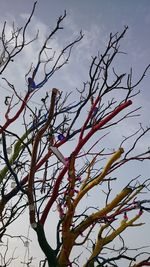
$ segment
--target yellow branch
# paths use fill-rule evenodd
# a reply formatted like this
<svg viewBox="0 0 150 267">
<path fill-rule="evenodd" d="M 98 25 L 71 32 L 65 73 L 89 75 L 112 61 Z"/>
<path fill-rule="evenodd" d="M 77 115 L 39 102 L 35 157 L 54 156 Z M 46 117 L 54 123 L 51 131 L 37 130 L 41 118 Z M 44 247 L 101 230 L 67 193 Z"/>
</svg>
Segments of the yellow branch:
<svg viewBox="0 0 150 267">
<path fill-rule="evenodd" d="M 126 220 L 122 220 L 119 227 L 115 230 L 108 236 L 104 238 L 104 245 L 105 245 L 111 242 L 115 238 L 128 227 L 134 227 L 143 225 L 142 223 L 138 224 L 132 224 L 142 216 L 139 214 L 137 214 L 134 218 L 128 221 Z"/>
<path fill-rule="evenodd" d="M 87 176 L 82 183 L 80 190 L 80 191 L 83 190 L 83 189 L 86 185 L 89 179 L 90 179 L 91 169 L 95 163 L 97 155 L 96 155 L 89 164 L 87 170 Z"/>
<path fill-rule="evenodd" d="M 133 190 L 132 194 L 129 195 L 125 201 L 125 202 L 122 203 L 118 208 L 117 210 L 116 208 L 116 213 L 126 204 L 132 199 L 135 198 L 136 195 L 140 193 L 140 192 L 145 186 L 144 185 L 140 185 L 138 188 L 135 189 L 137 190 Z"/>
<path fill-rule="evenodd" d="M 79 202 L 84 195 L 92 188 L 100 183 L 104 178 L 107 174 L 109 170 L 110 169 L 112 164 L 118 159 L 119 159 L 124 151 L 124 149 L 123 148 L 119 148 L 112 156 L 108 161 L 101 174 L 96 178 L 92 181 L 90 182 L 86 185 L 85 186 L 82 190 L 80 190 L 75 200 L 74 201 L 74 206 L 76 207 Z"/>
<path fill-rule="evenodd" d="M 117 206 L 128 194 L 132 193 L 132 189 L 127 187 L 123 189 L 108 205 L 102 209 L 91 215 L 85 220 L 76 228 L 75 232 L 79 234 L 80 233 L 86 230 L 91 224 L 99 219 L 104 217 L 105 216 Z"/>
<path fill-rule="evenodd" d="M 13 163 L 16 159 L 19 154 L 19 153 L 25 145 L 24 146 L 23 142 L 27 137 L 30 132 L 29 129 L 28 131 L 24 133 L 22 137 L 18 140 L 14 146 L 14 151 L 12 155 L 9 160 L 10 165 L 14 164 Z M 0 172 L 0 182 L 2 182 L 2 181 L 6 176 L 7 171 L 8 173 L 8 169 L 7 164 Z"/>
<path fill-rule="evenodd" d="M 125 220 L 122 220 L 119 227 L 110 234 L 107 236 L 103 238 L 102 235 L 103 231 L 109 226 L 109 224 L 105 224 L 105 225 L 101 227 L 98 236 L 97 241 L 94 248 L 93 252 L 88 261 L 89 263 L 88 267 L 89 266 L 93 264 L 95 258 L 101 251 L 105 245 L 113 241 L 120 233 L 124 231 L 127 227 L 138 226 L 142 225 L 142 223 L 138 224 L 133 224 L 136 220 L 140 218 L 142 216 L 139 214 L 134 217 L 134 218 L 129 221 Z M 87 266 L 86 264 L 85 266 Z"/>
</svg>

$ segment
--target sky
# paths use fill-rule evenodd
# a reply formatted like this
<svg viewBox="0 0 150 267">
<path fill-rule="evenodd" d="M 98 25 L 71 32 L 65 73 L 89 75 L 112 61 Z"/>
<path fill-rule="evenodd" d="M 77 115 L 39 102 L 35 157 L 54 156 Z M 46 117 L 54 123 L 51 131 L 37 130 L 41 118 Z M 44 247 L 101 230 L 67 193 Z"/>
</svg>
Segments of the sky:
<svg viewBox="0 0 150 267">
<path fill-rule="evenodd" d="M 38 0 L 34 16 L 31 24 L 32 26 L 28 33 L 28 39 L 35 34 L 39 28 L 39 39 L 37 43 L 29 47 L 23 54 L 21 62 L 19 56 L 9 69 L 0 79 L 1 99 L 0 114 L 2 114 L 4 98 L 9 92 L 5 83 L 1 78 L 7 76 L 13 84 L 14 82 L 19 91 L 26 90 L 27 85 L 24 76 L 30 66 L 31 62 L 35 60 L 35 54 L 41 43 L 47 35 L 49 30 L 54 28 L 56 22 L 58 17 L 63 14 L 65 9 L 67 12 L 67 16 L 63 24 L 65 29 L 51 42 L 57 49 L 61 48 L 61 44 L 77 35 L 80 30 L 84 33 L 84 37 L 78 47 L 74 49 L 69 64 L 61 72 L 56 74 L 48 83 L 43 90 L 54 87 L 60 88 L 65 92 L 75 91 L 75 88 L 80 88 L 85 80 L 87 79 L 88 69 L 91 61 L 91 57 L 96 55 L 98 51 L 103 52 L 109 38 L 109 34 L 122 31 L 125 25 L 130 26 L 124 38 L 121 43 L 121 48 L 126 54 L 120 55 L 119 60 L 116 66 L 119 70 L 128 72 L 132 66 L 133 70 L 133 80 L 137 80 L 144 69 L 150 62 L 150 1 L 148 0 L 88 0 Z M 7 21 L 8 31 L 13 21 L 20 26 L 24 23 L 27 17 L 31 12 L 34 0 L 1 0 L 0 17 L 0 23 L 1 27 L 5 20 Z M 142 106 L 141 119 L 145 125 L 149 125 L 150 77 L 150 71 L 148 71 L 144 80 L 139 87 L 141 94 L 136 100 L 135 107 Z M 40 91 L 34 99 L 35 103 L 40 104 L 39 100 L 44 91 Z M 130 124 L 123 130 L 128 132 L 135 126 Z M 32 245 L 32 251 L 39 251 L 35 241 Z M 143 145 L 149 146 L 147 137 Z M 146 242 L 150 242 L 150 238 L 145 236 Z M 27 234 L 28 228 L 25 229 Z M 0 124 L 2 120 L 0 117 Z M 12 264 L 11 267 L 16 266 Z M 23 254 L 26 252 L 23 250 Z M 146 170 L 144 174 L 146 175 Z"/>
</svg>

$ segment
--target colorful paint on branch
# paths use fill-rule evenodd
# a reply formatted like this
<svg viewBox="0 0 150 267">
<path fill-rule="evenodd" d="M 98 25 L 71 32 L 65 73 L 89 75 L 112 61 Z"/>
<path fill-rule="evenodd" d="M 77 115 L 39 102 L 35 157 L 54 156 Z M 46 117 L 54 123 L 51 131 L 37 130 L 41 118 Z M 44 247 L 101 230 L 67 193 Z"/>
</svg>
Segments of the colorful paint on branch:
<svg viewBox="0 0 150 267">
<path fill-rule="evenodd" d="M 72 97 L 70 93 L 64 94 L 60 89 L 52 88 L 47 92 L 44 85 L 49 83 L 50 78 L 65 65 L 69 62 L 72 50 L 83 38 L 82 32 L 71 42 L 62 46 L 56 57 L 48 57 L 48 44 L 62 28 L 62 23 L 66 16 L 66 11 L 57 21 L 55 26 L 48 36 L 38 52 L 37 61 L 25 75 L 28 88 L 24 90 L 24 97 L 20 97 L 14 85 L 10 84 L 9 77 L 5 81 L 15 95 L 5 105 L 5 122 L 0 126 L 1 150 L 0 158 L 2 163 L 0 173 L 0 188 L 1 192 L 0 207 L 0 239 L 4 238 L 10 225 L 22 219 L 22 214 L 26 214 L 27 221 L 37 236 L 37 241 L 46 258 L 39 261 L 40 266 L 58 267 L 77 266 L 89 267 L 102 266 L 120 266 L 124 259 L 129 267 L 150 266 L 150 258 L 146 257 L 141 261 L 135 262 L 139 255 L 147 255 L 145 251 L 133 257 L 128 255 L 128 249 L 123 238 L 117 253 L 114 246 L 116 239 L 120 240 L 121 234 L 127 232 L 129 227 L 133 231 L 144 224 L 143 214 L 150 211 L 148 195 L 149 189 L 149 178 L 130 177 L 129 164 L 140 163 L 150 159 L 150 150 L 144 147 L 140 153 L 136 153 L 136 147 L 150 131 L 150 127 L 144 128 L 141 123 L 138 130 L 129 136 L 118 138 L 113 136 L 115 127 L 120 135 L 122 125 L 127 119 L 134 120 L 138 110 L 135 106 L 137 92 L 136 88 L 144 78 L 149 66 L 144 71 L 138 81 L 132 84 L 132 72 L 127 75 L 118 73 L 114 70 L 112 74 L 111 64 L 113 66 L 114 59 L 120 52 L 120 42 L 127 30 L 126 26 L 121 33 L 110 34 L 108 43 L 105 50 L 101 55 L 93 57 L 87 75 L 88 82 L 84 83 L 83 90 L 76 90 L 76 98 L 72 105 Z M 9 59 L 13 58 L 29 44 L 25 42 L 26 30 L 29 25 L 36 7 L 36 1 L 25 26 L 16 32 L 14 28 L 14 38 L 18 38 L 22 34 L 22 45 L 11 50 L 8 59 L 5 64 L 0 65 L 1 73 L 5 73 L 5 69 L 9 67 Z M 32 98 L 37 93 L 38 89 L 42 90 L 42 99 L 39 107 L 33 105 Z M 29 238 L 24 240 L 20 232 L 20 236 L 23 240 L 25 247 L 29 247 L 30 243 Z M 50 237 L 48 227 L 54 227 L 54 235 Z M 113 94 L 117 89 L 120 93 L 119 97 L 114 99 Z M 108 77 L 110 72 L 113 77 L 108 87 Z M 58 221 L 55 228 L 50 216 Z M 122 175 L 127 177 L 126 183 L 121 181 Z M 83 248 L 87 251 L 85 257 L 81 256 Z M 36 81 L 41 77 L 41 70 L 44 78 L 36 84 Z M 50 69 L 46 69 L 50 60 L 52 64 Z M 55 248 L 51 241 L 55 238 Z M 131 139 L 130 147 L 126 143 Z M 3 33 L 2 37 L 5 44 L 5 37 Z M 38 40 L 36 36 L 31 42 Z M 11 147 L 11 154 L 7 149 Z M 79 253 L 76 258 L 74 252 Z M 109 134 L 111 143 L 107 138 Z M 47 57 L 43 60 L 45 53 Z M 111 250 L 109 254 L 106 249 Z M 3 30 L 5 33 L 5 24 Z"/>
</svg>

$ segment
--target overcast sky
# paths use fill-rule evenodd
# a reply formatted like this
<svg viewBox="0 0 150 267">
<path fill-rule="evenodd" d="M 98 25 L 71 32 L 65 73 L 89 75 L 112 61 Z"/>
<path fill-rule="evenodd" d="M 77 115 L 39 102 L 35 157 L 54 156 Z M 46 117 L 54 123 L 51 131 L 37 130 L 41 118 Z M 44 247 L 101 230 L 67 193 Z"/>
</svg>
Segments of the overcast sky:
<svg viewBox="0 0 150 267">
<path fill-rule="evenodd" d="M 117 67 L 124 71 L 129 71 L 131 66 L 133 69 L 133 78 L 136 80 L 149 62 L 150 38 L 149 30 L 150 22 L 150 4 L 149 0 L 125 0 L 96 0 L 92 1 L 88 0 L 58 0 L 38 0 L 32 24 L 28 33 L 29 37 L 33 36 L 37 29 L 40 29 L 39 39 L 37 44 L 40 44 L 40 40 L 44 39 L 47 35 L 50 29 L 54 28 L 57 18 L 66 10 L 68 15 L 63 24 L 64 30 L 55 38 L 55 44 L 57 47 L 61 46 L 60 40 L 77 36 L 78 32 L 82 29 L 85 36 L 77 49 L 74 49 L 68 68 L 56 75 L 48 86 L 62 87 L 62 90 L 69 90 L 73 91 L 76 87 L 81 86 L 82 82 L 87 79 L 88 67 L 90 63 L 91 57 L 96 55 L 98 51 L 101 53 L 103 52 L 108 40 L 110 32 L 115 33 L 123 30 L 124 25 L 128 25 L 129 29 L 124 39 L 121 43 L 121 49 L 128 54 L 120 57 Z M 8 26 L 11 26 L 13 19 L 17 25 L 23 25 L 32 8 L 34 1 L 30 0 L 23 1 L 21 0 L 1 0 L 0 19 L 1 26 L 6 19 L 8 22 Z M 37 46 L 34 44 L 26 50 L 25 56 L 20 64 L 19 58 L 16 59 L 17 64 L 21 65 L 17 69 L 14 63 L 8 72 L 11 82 L 15 78 L 15 83 L 20 86 L 26 86 L 24 75 L 30 65 L 30 63 L 34 61 L 34 57 Z M 147 100 L 147 95 L 149 95 L 149 80 L 146 76 L 146 78 L 140 89 L 144 90 L 144 94 L 142 98 L 143 103 L 148 105 Z M 15 76 L 16 70 L 18 74 L 17 82 Z"/>
<path fill-rule="evenodd" d="M 118 68 L 126 71 L 133 67 L 134 79 L 136 80 L 144 69 L 150 62 L 150 0 L 38 0 L 31 28 L 29 32 L 29 38 L 39 28 L 41 39 L 48 35 L 49 30 L 54 27 L 58 17 L 66 10 L 68 15 L 63 24 L 64 28 L 63 35 L 59 36 L 62 39 L 74 37 L 81 29 L 85 36 L 78 48 L 74 50 L 72 57 L 70 60 L 70 65 L 66 67 L 65 71 L 55 77 L 47 86 L 51 88 L 54 86 L 60 88 L 65 91 L 73 91 L 76 87 L 81 86 L 86 79 L 91 58 L 99 51 L 102 53 L 111 32 L 115 33 L 123 30 L 124 25 L 128 25 L 129 29 L 122 43 L 121 49 L 128 54 L 122 55 L 120 59 Z M 34 0 L 0 0 L 0 20 L 1 26 L 6 19 L 9 27 L 13 21 L 20 26 L 24 23 L 27 15 L 31 12 Z M 10 81 L 16 82 L 17 87 L 26 89 L 26 84 L 24 76 L 31 62 L 34 61 L 34 54 L 35 48 L 33 44 L 25 54 L 21 61 L 17 58 L 15 67 L 10 68 L 6 74 L 9 75 Z M 150 72 L 148 72 L 146 77 L 140 88 L 142 91 L 140 98 L 137 98 L 137 105 L 143 105 L 142 120 L 149 122 L 150 81 Z M 7 91 L 2 87 L 1 101 L 3 102 Z M 59 39 L 56 38 L 55 45 L 59 47 Z M 34 243 L 32 251 L 36 251 L 37 247 Z M 5 85 L 0 77 L 0 84 Z M 1 104 L 0 112 L 4 111 Z M 39 101 L 38 97 L 35 101 Z"/>
</svg>

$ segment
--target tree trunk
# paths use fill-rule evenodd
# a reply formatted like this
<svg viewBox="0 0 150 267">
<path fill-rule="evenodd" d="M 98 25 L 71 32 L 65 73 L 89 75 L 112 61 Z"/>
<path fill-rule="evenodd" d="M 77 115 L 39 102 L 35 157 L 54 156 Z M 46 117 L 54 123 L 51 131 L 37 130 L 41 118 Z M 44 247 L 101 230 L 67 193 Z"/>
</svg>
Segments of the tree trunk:
<svg viewBox="0 0 150 267">
<path fill-rule="evenodd" d="M 36 228 L 35 230 L 37 234 L 39 244 L 42 250 L 46 257 L 48 262 L 48 266 L 51 267 L 59 267 L 59 266 L 56 255 L 55 250 L 52 249 L 48 243 L 46 239 L 43 226 L 39 223 L 38 223 Z"/>
</svg>

